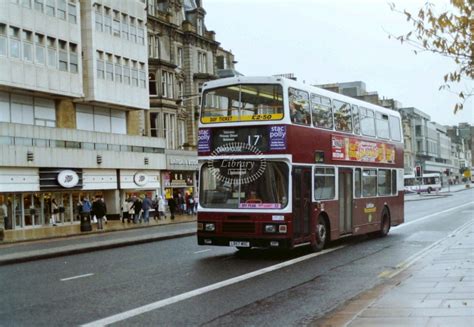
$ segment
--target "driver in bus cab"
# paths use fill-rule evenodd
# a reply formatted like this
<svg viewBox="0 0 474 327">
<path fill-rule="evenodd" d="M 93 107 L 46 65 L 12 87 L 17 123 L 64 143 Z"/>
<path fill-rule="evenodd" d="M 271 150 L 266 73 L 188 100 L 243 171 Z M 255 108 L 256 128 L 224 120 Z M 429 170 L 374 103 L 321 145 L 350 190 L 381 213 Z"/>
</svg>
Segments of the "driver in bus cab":
<svg viewBox="0 0 474 327">
<path fill-rule="evenodd" d="M 246 203 L 262 203 L 262 200 L 257 197 L 257 195 L 256 191 L 250 191 L 248 199 L 247 198 Z"/>
</svg>

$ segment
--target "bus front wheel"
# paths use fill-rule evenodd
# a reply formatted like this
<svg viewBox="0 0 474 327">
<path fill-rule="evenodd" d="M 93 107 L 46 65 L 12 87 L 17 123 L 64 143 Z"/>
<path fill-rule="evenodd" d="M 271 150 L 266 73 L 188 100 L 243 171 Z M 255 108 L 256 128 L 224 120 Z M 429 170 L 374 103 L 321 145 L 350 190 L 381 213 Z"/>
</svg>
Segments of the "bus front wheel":
<svg viewBox="0 0 474 327">
<path fill-rule="evenodd" d="M 314 252 L 318 252 L 322 250 L 326 245 L 328 238 L 328 229 L 326 221 L 323 216 L 319 216 L 315 227 L 315 239 L 313 243 L 311 245 L 312 249 Z"/>
<path fill-rule="evenodd" d="M 427 192 L 429 195 L 431 193 L 432 189 L 431 187 L 428 187 Z"/>
</svg>

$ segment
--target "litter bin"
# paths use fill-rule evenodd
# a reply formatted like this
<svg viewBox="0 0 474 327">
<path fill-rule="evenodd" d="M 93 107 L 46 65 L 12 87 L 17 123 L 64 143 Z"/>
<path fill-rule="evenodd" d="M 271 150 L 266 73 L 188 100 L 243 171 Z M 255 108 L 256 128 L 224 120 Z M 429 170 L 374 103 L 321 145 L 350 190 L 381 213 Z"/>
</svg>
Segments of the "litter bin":
<svg viewBox="0 0 474 327">
<path fill-rule="evenodd" d="M 90 214 L 88 213 L 81 213 L 81 219 L 80 228 L 81 232 L 93 231 L 92 230 L 92 228 Z"/>
</svg>

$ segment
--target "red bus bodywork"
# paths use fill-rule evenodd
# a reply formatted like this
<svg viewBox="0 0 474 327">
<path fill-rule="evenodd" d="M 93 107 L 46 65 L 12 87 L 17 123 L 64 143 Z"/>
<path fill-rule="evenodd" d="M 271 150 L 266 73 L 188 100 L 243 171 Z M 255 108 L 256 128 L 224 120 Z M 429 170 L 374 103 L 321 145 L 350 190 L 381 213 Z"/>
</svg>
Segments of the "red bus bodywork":
<svg viewBox="0 0 474 327">
<path fill-rule="evenodd" d="M 307 191 L 311 200 L 308 205 L 309 219 L 304 220 L 300 217 L 296 217 L 294 193 L 288 205 L 294 209 L 290 212 L 280 213 L 269 213 L 262 210 L 239 212 L 237 210 L 213 212 L 201 206 L 198 215 L 198 229 L 197 236 L 199 245 L 214 245 L 229 246 L 231 242 L 249 242 L 249 247 L 264 247 L 293 248 L 300 245 L 316 243 L 317 237 L 314 227 L 320 216 L 327 220 L 330 240 L 335 240 L 343 236 L 363 234 L 380 231 L 382 222 L 382 211 L 388 210 L 390 217 L 390 225 L 395 226 L 404 222 L 404 195 L 403 184 L 397 186 L 396 195 L 355 198 L 352 190 L 352 203 L 349 208 L 352 222 L 350 230 L 342 230 L 340 222 L 341 200 L 323 200 L 317 201 L 313 199 L 311 185 L 303 185 L 303 189 L 309 186 Z M 287 146 L 285 150 L 266 151 L 263 155 L 286 155 L 291 154 L 291 163 L 290 178 L 293 182 L 294 167 L 311 170 L 311 167 L 319 164 L 332 165 L 342 170 L 346 168 L 350 170 L 354 167 L 363 168 L 378 167 L 376 168 L 403 169 L 403 143 L 386 140 L 376 140 L 372 138 L 329 130 L 317 129 L 310 127 L 286 124 L 287 140 Z M 355 140 L 381 143 L 394 149 L 394 163 L 375 163 L 333 159 L 333 137 L 348 137 Z M 286 233 L 265 233 L 264 228 L 266 224 L 282 225 L 286 225 Z M 207 223 L 215 223 L 215 231 L 204 231 L 201 227 Z M 212 153 L 199 151 L 199 158 L 208 157 Z M 227 127 L 212 127 L 211 130 L 225 129 Z M 318 151 L 319 162 L 315 162 L 315 155 Z M 232 129 L 248 128 L 246 126 L 234 127 Z M 311 173 L 311 180 L 315 176 Z M 274 216 L 279 216 L 276 221 Z M 241 154 L 235 154 L 236 158 Z"/>
</svg>

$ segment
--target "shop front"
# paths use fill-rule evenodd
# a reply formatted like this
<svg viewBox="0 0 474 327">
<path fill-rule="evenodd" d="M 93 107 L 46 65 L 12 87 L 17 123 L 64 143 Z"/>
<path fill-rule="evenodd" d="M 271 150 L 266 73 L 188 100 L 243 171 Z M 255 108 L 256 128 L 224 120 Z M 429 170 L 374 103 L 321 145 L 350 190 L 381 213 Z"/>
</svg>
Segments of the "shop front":
<svg viewBox="0 0 474 327">
<path fill-rule="evenodd" d="M 136 197 L 144 198 L 146 194 L 153 199 L 156 195 L 161 194 L 160 174 L 160 170 L 120 170 L 120 203 L 123 203 L 124 200 L 129 199 L 135 196 Z"/>
<path fill-rule="evenodd" d="M 198 162 L 195 153 L 186 155 L 170 154 L 167 155 L 167 170 L 161 174 L 164 196 L 168 199 L 172 197 L 176 197 L 180 192 L 182 196 L 191 195 L 195 196 L 197 194 L 198 176 L 197 172 L 198 166 Z"/>
</svg>

